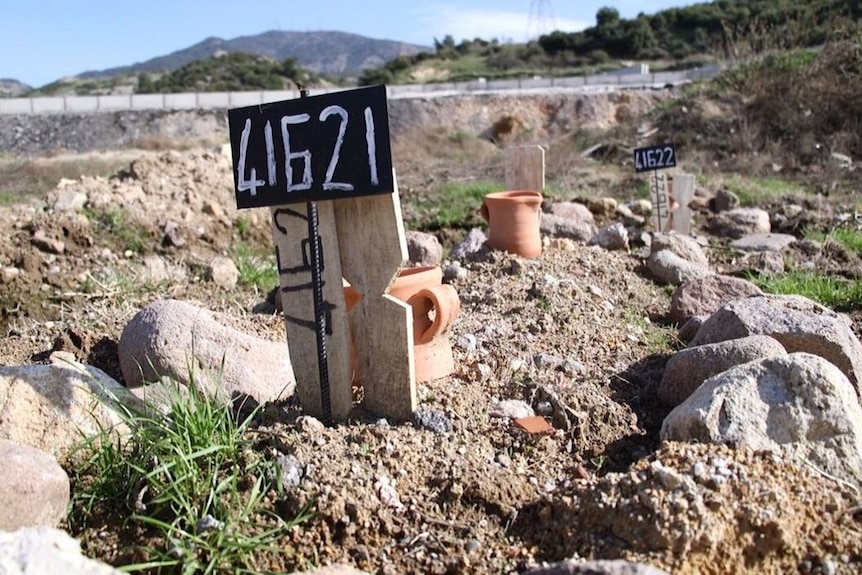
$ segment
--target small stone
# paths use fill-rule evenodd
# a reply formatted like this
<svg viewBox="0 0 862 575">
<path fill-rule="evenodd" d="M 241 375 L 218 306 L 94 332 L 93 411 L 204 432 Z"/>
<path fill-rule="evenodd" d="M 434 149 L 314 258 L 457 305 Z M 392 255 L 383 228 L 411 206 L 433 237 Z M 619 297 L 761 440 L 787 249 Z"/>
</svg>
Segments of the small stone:
<svg viewBox="0 0 862 575">
<path fill-rule="evenodd" d="M 179 223 L 169 222 L 164 226 L 162 244 L 168 247 L 182 247 L 187 242 L 181 236 Z"/>
<path fill-rule="evenodd" d="M 477 257 L 485 251 L 485 243 L 487 238 L 484 232 L 478 228 L 472 228 L 462 241 L 451 250 L 451 256 L 453 259 L 466 260 Z"/>
<path fill-rule="evenodd" d="M 564 373 L 568 375 L 584 375 L 587 371 L 586 367 L 583 363 L 576 361 L 567 359 L 562 364 L 561 368 Z"/>
<path fill-rule="evenodd" d="M 237 286 L 239 276 L 239 272 L 237 267 L 231 258 L 221 256 L 217 256 L 210 261 L 206 274 L 208 279 L 217 286 L 227 289 L 231 289 Z"/>
<path fill-rule="evenodd" d="M 9 283 L 13 281 L 20 276 L 21 270 L 15 267 L 4 267 L 0 272 L 0 282 L 5 283 Z"/>
<path fill-rule="evenodd" d="M 37 230 L 31 239 L 31 244 L 39 250 L 52 254 L 60 255 L 65 252 L 65 246 L 64 242 L 47 237 L 47 236 L 43 230 Z"/>
<path fill-rule="evenodd" d="M 514 372 L 518 372 L 524 370 L 527 366 L 527 362 L 522 359 L 512 359 L 509 365 L 509 369 Z"/>
<path fill-rule="evenodd" d="M 617 222 L 605 228 L 595 235 L 589 241 L 589 245 L 597 245 L 608 251 L 621 250 L 629 250 L 629 236 L 628 231 L 622 223 Z"/>
<path fill-rule="evenodd" d="M 210 201 L 205 201 L 202 207 L 202 213 L 213 216 L 217 219 L 222 219 L 225 215 L 224 210 L 219 202 L 212 200 L 208 200 Z"/>
<path fill-rule="evenodd" d="M 432 431 L 439 434 L 444 434 L 451 431 L 453 427 L 451 421 L 442 411 L 421 407 L 414 412 L 413 417 L 414 424 L 418 427 Z"/>
<path fill-rule="evenodd" d="M 572 239 L 568 238 L 555 238 L 550 241 L 549 247 L 552 249 L 559 250 L 567 252 L 572 252 L 576 250 L 576 244 Z"/>
<path fill-rule="evenodd" d="M 296 423 L 301 432 L 308 434 L 320 432 L 325 430 L 325 426 L 321 421 L 314 417 L 309 415 L 305 415 L 297 417 Z"/>
<path fill-rule="evenodd" d="M 564 363 L 564 359 L 556 356 L 544 353 L 539 353 L 533 356 L 534 365 L 538 368 L 543 369 L 554 369 L 561 368 Z"/>
<path fill-rule="evenodd" d="M 196 526 L 196 530 L 198 534 L 204 534 L 210 531 L 216 530 L 220 530 L 224 528 L 224 522 L 217 520 L 212 515 L 208 514 L 198 520 Z"/>
<path fill-rule="evenodd" d="M 520 418 L 531 417 L 535 415 L 534 411 L 530 405 L 524 401 L 520 400 L 509 399 L 496 402 L 489 408 L 489 414 L 491 417 L 506 418 Z"/>
<path fill-rule="evenodd" d="M 457 347 L 469 353 L 476 351 L 477 347 L 477 339 L 475 335 L 471 334 L 464 334 L 459 336 L 456 342 Z"/>
<path fill-rule="evenodd" d="M 471 553 L 478 550 L 481 546 L 481 542 L 476 539 L 470 539 L 464 543 L 464 548 L 467 553 Z"/>
<path fill-rule="evenodd" d="M 543 401 L 538 403 L 535 410 L 537 415 L 548 416 L 552 416 L 554 412 L 553 405 L 549 402 Z"/>
<path fill-rule="evenodd" d="M 277 456 L 276 461 L 280 469 L 282 486 L 288 491 L 299 486 L 303 475 L 303 467 L 300 461 L 294 455 L 284 455 L 280 453 Z"/>
<path fill-rule="evenodd" d="M 457 264 L 451 264 L 443 267 L 443 278 L 445 282 L 451 282 L 465 280 L 469 274 L 468 270 Z"/>
</svg>

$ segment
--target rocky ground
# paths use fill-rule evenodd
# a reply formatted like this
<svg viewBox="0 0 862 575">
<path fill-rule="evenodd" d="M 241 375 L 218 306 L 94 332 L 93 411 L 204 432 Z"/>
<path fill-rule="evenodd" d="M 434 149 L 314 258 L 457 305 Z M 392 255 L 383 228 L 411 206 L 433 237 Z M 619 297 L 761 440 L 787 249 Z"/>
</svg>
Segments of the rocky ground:
<svg viewBox="0 0 862 575">
<path fill-rule="evenodd" d="M 533 261 L 494 252 L 480 261 L 462 263 L 467 273 L 453 281 L 463 307 L 451 334 L 457 366 L 452 377 L 419 386 L 422 411 L 440 413 L 452 429 L 435 431 L 411 424 L 394 425 L 358 411 L 351 424 L 325 429 L 307 420 L 293 402 L 266 407 L 255 430 L 258 449 L 294 455 L 302 479 L 283 501 L 271 501 L 272 508 L 290 514 L 311 503 L 316 514 L 282 541 L 282 553 L 261 553 L 260 568 L 286 572 L 341 561 L 378 573 L 504 573 L 521 571 L 539 562 L 572 558 L 624 558 L 680 573 L 855 573 L 862 569 L 862 515 L 858 491 L 813 469 L 771 454 L 704 445 L 659 442 L 659 426 L 670 409 L 658 400 L 656 390 L 669 354 L 682 346 L 667 318 L 673 288 L 658 283 L 643 264 L 648 251 L 635 239 L 630 251 L 610 251 L 581 242 L 556 239 Z M 221 320 L 248 333 L 284 342 L 283 317 L 265 303 L 267 290 L 248 284 L 219 286 L 208 267 L 216 255 L 244 259 L 238 246 L 263 254 L 271 248 L 268 217 L 254 211 L 237 213 L 231 188 L 230 160 L 218 150 L 141 154 L 116 176 L 63 182 L 48 197 L 0 208 L 0 271 L 3 341 L 0 364 L 43 363 L 52 351 L 65 350 L 121 381 L 116 348 L 124 325 L 144 305 L 161 298 L 182 299 L 214 311 Z M 79 534 L 86 554 L 115 564 L 139 559 L 134 550 L 148 535 L 109 515 Z M 499 157 L 485 149 L 478 167 L 396 157 L 405 203 L 430 180 L 500 173 Z M 521 400 L 554 423 L 549 434 L 528 434 L 514 426 L 504 410 L 508 400 Z M 713 241 L 710 259 L 717 270 L 736 272 L 745 265 Z M 821 265 L 858 274 L 858 255 L 844 253 L 819 259 Z M 708 199 L 716 191 L 704 188 L 695 226 L 710 245 Z M 604 169 L 583 163 L 567 167 L 568 174 L 606 183 Z M 845 207 L 837 204 L 819 212 L 823 228 Z M 596 209 L 600 225 L 617 219 Z M 792 249 L 787 258 L 812 259 Z"/>
</svg>

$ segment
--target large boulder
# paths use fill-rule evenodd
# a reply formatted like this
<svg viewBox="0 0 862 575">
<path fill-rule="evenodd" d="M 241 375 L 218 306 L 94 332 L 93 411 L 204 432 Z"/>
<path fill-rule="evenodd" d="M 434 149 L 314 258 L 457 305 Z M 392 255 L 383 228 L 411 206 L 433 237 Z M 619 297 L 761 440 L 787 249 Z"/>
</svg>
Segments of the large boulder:
<svg viewBox="0 0 862 575">
<path fill-rule="evenodd" d="M 85 557 L 81 552 L 80 544 L 65 532 L 54 528 L 40 527 L 22 529 L 12 532 L 0 532 L 0 573 L 7 575 L 122 575 L 123 572 L 103 563 Z"/>
<path fill-rule="evenodd" d="M 2 402 L 0 409 L 0 438 L 36 448 L 58 457 L 64 456 L 85 438 L 98 435 L 105 430 L 125 430 L 123 415 L 124 406 L 139 407 L 140 402 L 121 385 L 99 369 L 69 360 L 51 365 L 0 366 L 0 395 Z"/>
<path fill-rule="evenodd" d="M 715 274 L 702 277 L 684 283 L 677 288 L 672 297 L 668 319 L 673 322 L 682 325 L 693 317 L 703 315 L 709 316 L 730 301 L 741 299 L 754 295 L 762 295 L 762 291 L 753 283 L 744 279 L 735 277 Z"/>
<path fill-rule="evenodd" d="M 702 345 L 759 334 L 768 335 L 779 341 L 789 353 L 806 352 L 821 356 L 838 367 L 858 389 L 862 378 L 862 344 L 853 332 L 851 322 L 847 316 L 833 311 L 805 297 L 796 295 L 763 295 L 730 302 L 714 313 L 699 329 L 689 346 Z"/>
<path fill-rule="evenodd" d="M 68 476 L 53 456 L 36 448 L 25 446 L 6 440 L 0 440 L 0 461 L 4 462 L 0 470 L 0 531 L 12 531 L 25 527 L 36 527 L 40 526 L 55 527 L 60 525 L 65 519 L 70 499 L 70 482 Z"/>
<path fill-rule="evenodd" d="M 764 358 L 779 357 L 787 354 L 786 349 L 776 340 L 764 334 L 747 337 L 684 349 L 675 354 L 667 363 L 658 390 L 659 398 L 668 405 L 677 406 L 687 398 L 707 379 L 737 365 Z"/>
<path fill-rule="evenodd" d="M 286 343 L 261 339 L 238 331 L 220 323 L 206 310 L 178 300 L 161 300 L 151 304 L 136 314 L 124 329 L 118 347 L 120 366 L 126 384 L 136 395 L 158 401 L 170 394 L 177 383 L 187 387 L 191 385 L 210 396 L 228 399 L 235 393 L 247 394 L 262 403 L 290 396 L 295 389 L 295 380 Z"/>
<path fill-rule="evenodd" d="M 757 450 L 771 450 L 781 452 L 790 458 L 809 463 L 819 470 L 862 486 L 862 411 L 853 386 L 839 369 L 821 357 L 806 353 L 793 353 L 783 357 L 759 360 L 734 367 L 706 381 L 684 402 L 675 408 L 664 420 L 661 430 L 661 440 L 725 443 Z"/>
</svg>

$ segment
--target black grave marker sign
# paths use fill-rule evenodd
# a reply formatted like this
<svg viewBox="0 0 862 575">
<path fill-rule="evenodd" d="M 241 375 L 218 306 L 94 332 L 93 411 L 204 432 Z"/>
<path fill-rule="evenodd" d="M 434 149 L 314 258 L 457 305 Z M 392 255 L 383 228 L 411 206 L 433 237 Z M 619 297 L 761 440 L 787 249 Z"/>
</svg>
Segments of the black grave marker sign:
<svg viewBox="0 0 862 575">
<path fill-rule="evenodd" d="M 660 145 L 634 149 L 634 161 L 636 173 L 653 170 L 664 169 L 676 166 L 676 152 L 674 144 L 662 144 Z"/>
<path fill-rule="evenodd" d="M 390 193 L 394 191 L 386 93 L 384 85 L 370 87 L 266 104 L 230 109 L 228 115 L 233 164 L 234 188 L 238 209 Z"/>
</svg>

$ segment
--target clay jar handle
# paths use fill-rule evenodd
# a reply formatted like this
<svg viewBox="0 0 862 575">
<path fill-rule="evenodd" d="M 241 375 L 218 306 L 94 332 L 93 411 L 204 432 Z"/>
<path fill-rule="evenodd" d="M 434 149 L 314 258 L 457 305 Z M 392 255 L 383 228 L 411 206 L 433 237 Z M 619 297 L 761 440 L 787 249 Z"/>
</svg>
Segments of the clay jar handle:
<svg viewBox="0 0 862 575">
<path fill-rule="evenodd" d="M 450 285 L 436 285 L 419 291 L 406 302 L 415 310 L 435 310 L 435 318 L 431 325 L 419 336 L 419 340 L 414 342 L 414 345 L 427 343 L 437 336 L 450 328 L 460 311 L 460 301 L 455 288 Z"/>
</svg>

